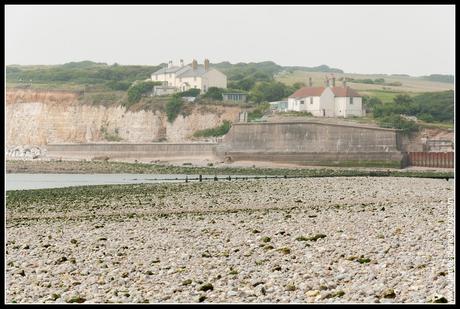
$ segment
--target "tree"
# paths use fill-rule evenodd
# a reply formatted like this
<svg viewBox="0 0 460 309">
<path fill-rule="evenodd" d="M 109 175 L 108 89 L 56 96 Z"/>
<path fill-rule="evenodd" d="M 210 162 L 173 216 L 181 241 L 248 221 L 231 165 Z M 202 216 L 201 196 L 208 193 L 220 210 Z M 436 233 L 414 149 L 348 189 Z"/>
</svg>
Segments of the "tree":
<svg viewBox="0 0 460 309">
<path fill-rule="evenodd" d="M 375 107 L 375 106 L 379 106 L 383 105 L 383 103 L 380 99 L 376 97 L 372 97 L 364 96 L 363 99 L 363 103 L 369 110 L 373 110 Z"/>
<path fill-rule="evenodd" d="M 258 84 L 251 90 L 250 95 L 250 99 L 255 102 L 258 103 L 272 101 L 276 101 L 281 99 L 285 97 L 289 88 L 285 84 L 278 82 L 270 81 L 272 82 L 263 82 Z"/>
<path fill-rule="evenodd" d="M 239 81 L 234 83 L 235 88 L 242 89 L 248 91 L 255 85 L 255 79 L 250 77 L 249 78 L 245 78 Z"/>
</svg>

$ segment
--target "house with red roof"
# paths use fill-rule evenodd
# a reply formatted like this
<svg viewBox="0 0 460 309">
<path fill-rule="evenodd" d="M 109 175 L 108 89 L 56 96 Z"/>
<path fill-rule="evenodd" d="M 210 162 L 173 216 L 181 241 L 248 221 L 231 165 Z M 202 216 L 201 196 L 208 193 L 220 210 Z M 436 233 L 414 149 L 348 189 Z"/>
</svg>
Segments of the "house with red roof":
<svg viewBox="0 0 460 309">
<path fill-rule="evenodd" d="M 334 81 L 334 86 L 320 87 L 305 87 L 301 88 L 288 97 L 288 111 L 303 111 L 310 112 L 313 116 L 322 117 L 339 117 L 364 116 L 364 111 L 362 105 L 362 96 L 345 84 L 341 87 L 336 87 Z"/>
</svg>

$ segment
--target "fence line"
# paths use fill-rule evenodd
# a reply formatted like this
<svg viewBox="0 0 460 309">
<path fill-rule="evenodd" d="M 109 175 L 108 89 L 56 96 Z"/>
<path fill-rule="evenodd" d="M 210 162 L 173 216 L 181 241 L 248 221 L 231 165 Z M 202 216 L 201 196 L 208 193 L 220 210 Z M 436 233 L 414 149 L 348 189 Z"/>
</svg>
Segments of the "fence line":
<svg viewBox="0 0 460 309">
<path fill-rule="evenodd" d="M 409 165 L 414 166 L 431 167 L 450 168 L 454 168 L 454 152 L 408 152 L 409 161 Z"/>
</svg>

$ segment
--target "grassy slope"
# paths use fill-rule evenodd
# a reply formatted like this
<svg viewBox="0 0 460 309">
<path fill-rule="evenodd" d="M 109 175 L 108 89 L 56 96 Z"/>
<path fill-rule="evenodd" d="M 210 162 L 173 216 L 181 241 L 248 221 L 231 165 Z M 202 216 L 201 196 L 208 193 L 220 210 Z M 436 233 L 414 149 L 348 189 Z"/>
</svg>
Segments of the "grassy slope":
<svg viewBox="0 0 460 309">
<path fill-rule="evenodd" d="M 345 73 L 335 73 L 336 78 L 347 77 L 358 79 L 372 79 L 383 78 L 389 83 L 398 81 L 402 83 L 402 86 L 389 86 L 370 84 L 362 84 L 349 82 L 348 85 L 355 89 L 359 90 L 361 92 L 367 92 L 380 91 L 400 93 L 403 92 L 412 92 L 416 93 L 451 90 L 455 87 L 453 84 L 429 81 L 414 77 L 386 76 L 377 74 L 373 75 Z M 311 77 L 314 86 L 323 86 L 326 73 L 322 72 L 315 72 L 295 71 L 292 73 L 277 76 L 276 79 L 291 86 L 294 82 L 302 82 L 307 83 L 308 78 Z M 336 85 L 341 85 L 341 81 L 336 81 Z"/>
</svg>

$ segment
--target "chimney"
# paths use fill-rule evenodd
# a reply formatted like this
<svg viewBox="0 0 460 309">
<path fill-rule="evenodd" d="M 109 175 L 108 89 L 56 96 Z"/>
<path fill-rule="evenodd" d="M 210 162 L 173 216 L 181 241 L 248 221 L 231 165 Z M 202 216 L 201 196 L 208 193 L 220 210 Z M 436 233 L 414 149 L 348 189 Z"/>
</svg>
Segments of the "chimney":
<svg viewBox="0 0 460 309">
<path fill-rule="evenodd" d="M 326 74 L 325 81 L 325 83 L 326 87 L 330 86 L 329 78 Z"/>
<path fill-rule="evenodd" d="M 313 78 L 309 77 L 309 87 L 312 87 L 312 79 Z"/>
<path fill-rule="evenodd" d="M 337 78 L 333 77 L 332 80 L 332 84 L 334 88 L 335 86 L 335 79 Z"/>
<path fill-rule="evenodd" d="M 197 61 L 194 59 L 193 58 L 192 65 L 192 69 L 195 70 L 197 69 Z"/>
<path fill-rule="evenodd" d="M 204 61 L 204 67 L 205 71 L 208 71 L 209 69 L 209 61 L 210 60 L 206 59 Z"/>
<path fill-rule="evenodd" d="M 173 63 L 171 59 L 168 63 L 168 68 L 172 67 Z"/>
<path fill-rule="evenodd" d="M 180 59 L 180 64 L 182 68 L 184 65 L 184 60 L 182 59 Z"/>
</svg>

